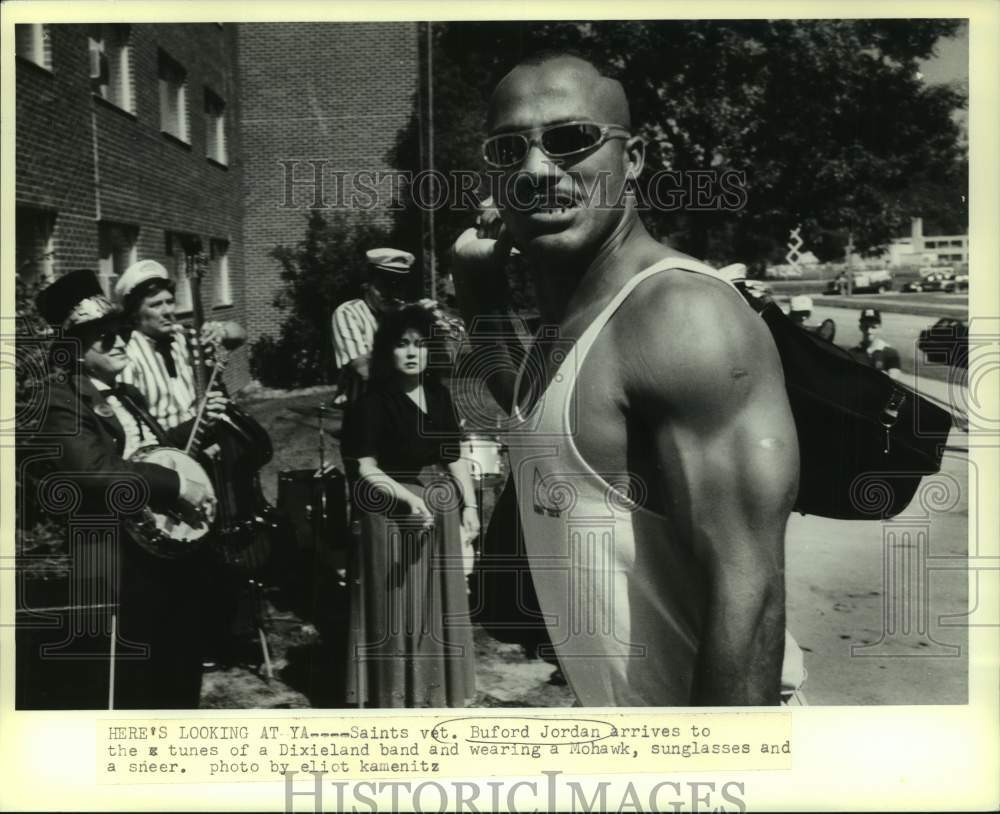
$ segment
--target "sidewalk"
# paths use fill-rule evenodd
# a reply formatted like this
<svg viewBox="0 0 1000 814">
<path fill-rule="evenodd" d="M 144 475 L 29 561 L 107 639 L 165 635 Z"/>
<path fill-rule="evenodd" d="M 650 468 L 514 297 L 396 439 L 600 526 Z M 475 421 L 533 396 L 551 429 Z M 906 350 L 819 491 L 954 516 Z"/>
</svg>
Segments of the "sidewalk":
<svg viewBox="0 0 1000 814">
<path fill-rule="evenodd" d="M 825 295 L 813 297 L 814 305 L 857 310 L 868 307 L 876 308 L 883 313 L 898 313 L 918 316 L 939 317 L 945 316 L 963 319 L 968 319 L 968 298 L 956 298 L 956 302 L 946 302 L 936 299 L 923 302 L 908 298 L 912 295 L 896 295 L 889 293 L 880 295 L 855 295 L 851 296 Z M 922 295 L 914 294 L 914 298 Z M 782 301 L 780 295 L 777 300 Z"/>
</svg>

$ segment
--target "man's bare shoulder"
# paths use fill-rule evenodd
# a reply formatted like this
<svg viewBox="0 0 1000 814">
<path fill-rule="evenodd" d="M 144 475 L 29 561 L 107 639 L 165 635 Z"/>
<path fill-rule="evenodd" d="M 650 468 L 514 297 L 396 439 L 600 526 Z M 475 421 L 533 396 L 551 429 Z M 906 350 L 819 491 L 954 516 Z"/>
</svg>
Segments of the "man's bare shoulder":
<svg viewBox="0 0 1000 814">
<path fill-rule="evenodd" d="M 769 332 L 761 319 L 731 286 L 707 275 L 671 268 L 643 282 L 625 302 L 613 321 L 616 344 L 625 351 L 626 386 L 643 391 L 679 395 L 701 391 L 710 394 L 738 383 L 741 391 L 759 384 L 780 384 L 780 363 Z"/>
</svg>

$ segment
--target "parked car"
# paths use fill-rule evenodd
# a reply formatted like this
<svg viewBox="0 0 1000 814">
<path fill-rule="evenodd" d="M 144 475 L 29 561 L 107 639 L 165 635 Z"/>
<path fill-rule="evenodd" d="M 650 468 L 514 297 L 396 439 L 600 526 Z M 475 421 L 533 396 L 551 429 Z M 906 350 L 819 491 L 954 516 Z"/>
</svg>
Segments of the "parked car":
<svg viewBox="0 0 1000 814">
<path fill-rule="evenodd" d="M 928 273 L 917 280 L 906 283 L 901 290 L 905 292 L 930 292 L 939 291 L 951 293 L 968 290 L 968 274 L 956 274 L 945 269 Z"/>
<path fill-rule="evenodd" d="M 943 290 L 950 293 L 965 291 L 969 291 L 969 280 L 967 272 L 951 276 L 953 277 L 946 283 Z"/>
<path fill-rule="evenodd" d="M 886 269 L 866 271 L 852 271 L 853 283 L 853 293 L 882 293 L 893 289 L 893 279 L 891 273 Z M 827 285 L 824 294 L 848 294 L 848 281 L 847 272 L 843 272 L 835 279 L 830 281 Z"/>
<path fill-rule="evenodd" d="M 944 364 L 962 367 L 968 367 L 968 320 L 947 317 L 940 319 L 931 326 L 921 331 L 918 340 L 917 347 L 925 356 L 927 362 L 934 364 Z"/>
<path fill-rule="evenodd" d="M 924 292 L 941 291 L 945 290 L 945 285 L 952 276 L 945 272 L 937 271 L 933 271 L 921 276 L 919 279 L 908 282 L 903 286 L 902 291 L 910 293 L 919 292 Z"/>
</svg>

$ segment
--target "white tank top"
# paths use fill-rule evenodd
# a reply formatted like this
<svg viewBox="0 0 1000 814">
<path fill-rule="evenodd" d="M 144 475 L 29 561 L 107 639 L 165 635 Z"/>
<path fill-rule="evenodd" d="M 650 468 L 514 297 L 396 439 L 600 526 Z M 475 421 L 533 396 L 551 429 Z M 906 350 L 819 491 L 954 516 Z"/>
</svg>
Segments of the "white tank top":
<svg viewBox="0 0 1000 814">
<path fill-rule="evenodd" d="M 683 258 L 669 257 L 631 277 L 566 353 L 542 396 L 524 414 L 517 408 L 506 440 L 532 574 L 541 609 L 564 675 L 583 706 L 683 706 L 691 704 L 693 677 L 701 635 L 704 601 L 704 576 L 700 564 L 684 544 L 672 539 L 665 518 L 640 506 L 619 484 L 628 483 L 628 473 L 596 473 L 584 459 L 573 442 L 576 428 L 571 412 L 576 376 L 603 327 L 635 288 L 648 278 L 667 269 L 683 269 L 708 275 L 732 285 L 724 276 L 705 265 Z M 517 378 L 516 391 L 520 396 L 524 367 Z"/>
</svg>

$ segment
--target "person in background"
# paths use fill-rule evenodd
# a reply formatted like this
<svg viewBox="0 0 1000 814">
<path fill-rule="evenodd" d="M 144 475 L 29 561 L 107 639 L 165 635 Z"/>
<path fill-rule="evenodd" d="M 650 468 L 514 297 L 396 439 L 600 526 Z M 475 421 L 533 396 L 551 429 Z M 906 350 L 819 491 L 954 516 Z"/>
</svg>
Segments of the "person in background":
<svg viewBox="0 0 1000 814">
<path fill-rule="evenodd" d="M 164 266 L 153 259 L 143 259 L 129 266 L 116 281 L 114 293 L 133 331 L 125 350 L 129 363 L 120 376 L 122 381 L 137 388 L 149 402 L 151 415 L 168 431 L 193 420 L 197 409 L 195 378 L 191 345 L 183 335 L 183 327 L 176 319 L 175 286 Z M 208 553 L 213 551 L 214 534 L 202 547 L 206 554 L 199 566 L 213 587 L 205 607 L 205 618 L 199 628 L 204 644 L 205 668 L 239 661 L 233 633 L 240 595 L 244 588 L 244 580 L 212 560 Z M 202 352 L 210 343 L 218 343 L 228 351 L 240 347 L 246 340 L 245 330 L 234 321 L 206 321 L 201 332 Z M 221 386 L 207 394 L 207 410 L 223 416 L 230 402 Z M 183 449 L 187 438 L 179 443 Z"/>
<path fill-rule="evenodd" d="M 881 330 L 882 320 L 880 312 L 874 308 L 866 308 L 861 311 L 859 322 L 859 328 L 863 337 L 859 344 L 849 349 L 849 353 L 856 361 L 882 371 L 892 378 L 897 379 L 901 376 L 901 361 L 899 352 L 885 341 L 879 334 Z"/>
<path fill-rule="evenodd" d="M 122 373 L 122 381 L 136 387 L 148 400 L 151 414 L 168 430 L 194 418 L 196 407 L 194 376 L 189 346 L 179 334 L 182 328 L 176 319 L 176 304 L 173 284 L 164 265 L 147 258 L 129 266 L 116 282 L 114 293 L 133 329 L 126 351 L 130 363 Z M 246 334 L 242 327 L 231 321 L 209 321 L 204 324 L 201 339 L 203 343 L 219 342 L 229 351 L 245 343 Z M 209 394 L 209 403 L 221 412 L 228 402 L 221 390 Z"/>
<path fill-rule="evenodd" d="M 341 371 L 333 404 L 345 406 L 354 402 L 365 392 L 370 375 L 370 359 L 376 332 L 382 317 L 399 309 L 405 301 L 410 271 L 416 258 L 411 253 L 391 248 L 375 248 L 366 253 L 367 264 L 361 298 L 346 301 L 336 308 L 332 317 L 332 333 L 336 365 Z"/>
<path fill-rule="evenodd" d="M 809 323 L 812 314 L 813 306 L 812 298 L 806 295 L 795 295 L 790 298 L 790 304 L 789 317 L 796 325 L 816 334 L 825 340 L 833 342 L 836 332 L 836 323 L 831 319 L 826 319 L 820 324 Z"/>
<path fill-rule="evenodd" d="M 176 442 L 190 429 L 185 423 L 169 433 L 148 413 L 146 399 L 136 388 L 118 381 L 127 364 L 126 343 L 130 329 L 120 313 L 103 294 L 95 273 L 86 269 L 65 274 L 38 294 L 38 310 L 53 327 L 61 329 L 64 339 L 55 341 L 58 348 L 74 348 L 78 368 L 69 363 L 67 374 L 52 381 L 44 425 L 39 438 L 57 440 L 61 451 L 53 470 L 57 476 L 72 480 L 80 490 L 82 513 L 107 514 L 110 490 L 124 478 L 138 477 L 147 485 L 145 504 L 159 512 L 176 512 L 182 516 L 205 516 L 212 499 L 205 486 L 172 470 L 152 463 L 129 461 L 136 449 L 151 444 Z M 187 558 L 172 560 L 157 558 L 138 545 L 120 525 L 113 552 L 105 561 L 95 550 L 86 562 L 96 570 L 92 577 L 110 579 L 118 598 L 118 640 L 132 648 L 131 658 L 121 658 L 115 665 L 114 707 L 134 709 L 198 708 L 201 682 L 201 662 L 197 632 L 201 623 L 203 591 L 195 568 Z M 135 646 L 149 647 L 145 656 L 136 657 Z M 218 417 L 216 405 L 209 407 L 209 418 Z M 62 358 L 73 360 L 73 353 L 62 353 Z"/>
<path fill-rule="evenodd" d="M 479 510 L 467 460 L 459 458 L 460 432 L 449 391 L 427 370 L 428 342 L 434 335 L 434 314 L 417 304 L 385 316 L 375 336 L 370 361 L 371 375 L 367 392 L 346 411 L 342 450 L 352 488 L 352 506 L 361 526 L 361 566 L 365 622 L 351 651 L 351 658 L 363 661 L 365 687 L 357 690 L 374 707 L 462 707 L 475 693 L 472 631 L 462 551 L 461 532 L 474 536 L 479 530 Z"/>
</svg>

